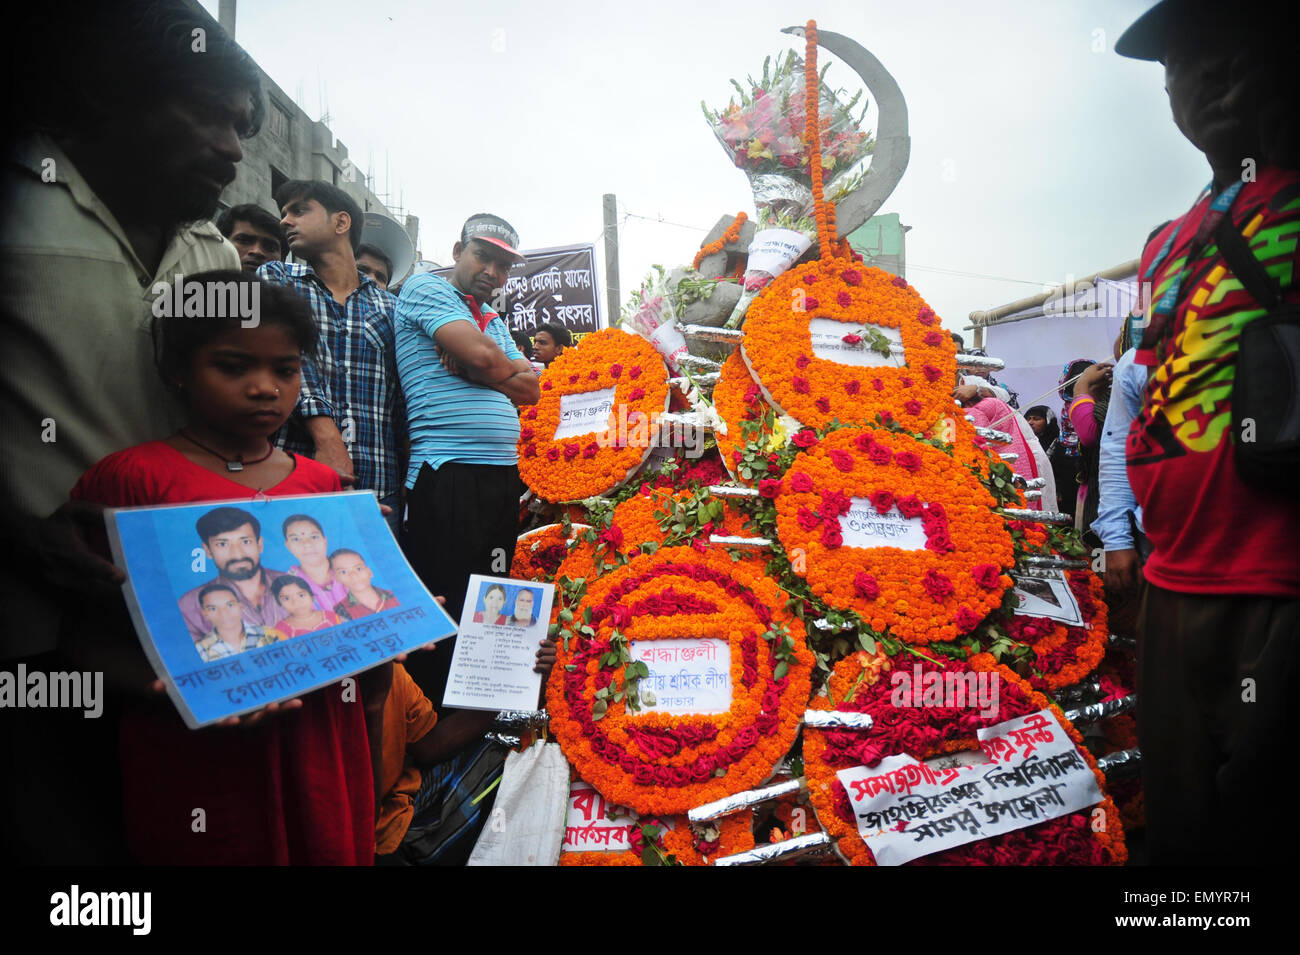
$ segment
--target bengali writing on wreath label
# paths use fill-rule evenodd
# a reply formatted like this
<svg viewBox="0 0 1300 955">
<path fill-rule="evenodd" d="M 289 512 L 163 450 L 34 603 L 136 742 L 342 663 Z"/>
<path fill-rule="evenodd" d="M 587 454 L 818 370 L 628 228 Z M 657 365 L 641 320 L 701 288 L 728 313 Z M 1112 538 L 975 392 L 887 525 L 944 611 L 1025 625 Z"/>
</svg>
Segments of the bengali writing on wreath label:
<svg viewBox="0 0 1300 955">
<path fill-rule="evenodd" d="M 636 817 L 630 814 L 622 814 L 616 807 L 612 807 L 598 791 L 588 783 L 576 780 L 571 785 L 567 811 L 565 835 L 562 849 L 567 852 L 626 851 L 630 848 L 628 837 L 631 828 L 636 822 Z"/>
<path fill-rule="evenodd" d="M 908 550 L 923 550 L 926 543 L 926 536 L 921 518 L 905 518 L 895 506 L 885 513 L 879 513 L 868 498 L 852 497 L 850 511 L 838 519 L 844 545 L 866 549 L 887 546 Z"/>
<path fill-rule="evenodd" d="M 853 767 L 836 773 L 849 796 L 859 832 L 880 865 L 897 865 L 932 853 L 1031 826 L 1095 805 L 1103 799 L 1094 774 L 1052 712 L 1044 710 L 979 730 L 977 735 L 985 763 L 944 768 L 903 755 L 887 757 L 874 767 Z"/>
<path fill-rule="evenodd" d="M 640 680 L 644 712 L 658 712 L 672 715 L 713 714 L 725 713 L 730 710 L 732 699 L 730 646 L 727 640 L 714 638 L 669 638 L 649 641 L 632 641 L 630 649 L 632 660 L 646 663 L 649 674 Z M 655 699 L 653 705 L 645 702 L 647 689 Z"/>
<path fill-rule="evenodd" d="M 555 440 L 569 439 L 588 434 L 604 431 L 608 425 L 608 419 L 613 407 L 616 391 L 615 387 L 594 391 L 562 395 L 560 399 L 560 423 L 555 433 Z"/>
<path fill-rule="evenodd" d="M 809 323 L 812 350 L 816 357 L 841 364 L 863 367 L 900 367 L 905 365 L 903 352 L 894 352 L 887 356 L 871 348 L 868 337 L 870 331 L 884 335 L 891 345 L 902 346 L 901 329 L 866 323 L 852 323 L 826 318 L 812 318 Z M 854 334 L 863 337 L 863 341 L 853 344 L 843 341 L 845 336 Z"/>
</svg>

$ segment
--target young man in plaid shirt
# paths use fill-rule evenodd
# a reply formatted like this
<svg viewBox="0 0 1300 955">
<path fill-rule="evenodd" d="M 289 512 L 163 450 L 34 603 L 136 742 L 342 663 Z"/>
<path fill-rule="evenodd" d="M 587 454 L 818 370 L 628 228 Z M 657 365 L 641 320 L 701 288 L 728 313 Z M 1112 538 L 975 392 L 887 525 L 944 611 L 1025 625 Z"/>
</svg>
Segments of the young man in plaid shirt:
<svg viewBox="0 0 1300 955">
<path fill-rule="evenodd" d="M 296 411 L 281 436 L 284 449 L 311 455 L 338 471 L 344 485 L 375 491 L 381 503 L 393 508 L 388 518 L 395 535 L 400 527 L 401 437 L 405 430 L 405 418 L 395 360 L 394 335 L 395 298 L 356 268 L 355 251 L 361 245 L 362 211 L 343 190 L 322 181 L 293 180 L 282 185 L 275 198 L 290 251 L 305 264 L 266 263 L 257 273 L 265 281 L 292 287 L 308 298 L 319 326 L 321 339 L 317 354 L 303 363 L 301 391 Z"/>
</svg>

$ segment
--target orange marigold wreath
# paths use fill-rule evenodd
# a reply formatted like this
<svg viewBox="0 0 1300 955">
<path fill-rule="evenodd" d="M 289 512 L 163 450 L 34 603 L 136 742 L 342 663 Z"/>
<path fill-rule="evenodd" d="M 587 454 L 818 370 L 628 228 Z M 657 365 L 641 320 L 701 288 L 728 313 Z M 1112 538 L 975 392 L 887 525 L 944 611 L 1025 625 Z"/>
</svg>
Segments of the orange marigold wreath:
<svg viewBox="0 0 1300 955">
<path fill-rule="evenodd" d="M 615 507 L 608 528 L 596 528 L 580 537 L 556 572 L 556 579 L 562 576 L 572 579 L 598 577 L 620 563 L 616 555 L 632 556 L 640 552 L 642 544 L 651 543 L 662 546 L 669 540 L 672 502 L 684 503 L 692 499 L 692 492 L 652 487 L 645 483 L 637 493 Z M 736 499 L 724 499 L 722 519 L 688 528 L 685 535 L 698 549 L 706 546 L 710 535 L 714 533 L 739 536 L 752 536 L 753 530 L 744 526 L 747 516 Z"/>
<path fill-rule="evenodd" d="M 727 428 L 727 433 L 715 432 L 718 449 L 723 461 L 732 477 L 740 483 L 750 485 L 754 483 L 738 477 L 736 467 L 747 438 L 768 441 L 775 434 L 775 428 L 763 426 L 764 415 L 772 406 L 762 397 L 762 390 L 754 379 L 738 350 L 733 352 L 723 364 L 719 379 L 714 388 L 712 399 L 716 412 Z"/>
<path fill-rule="evenodd" d="M 609 800 L 642 813 L 682 813 L 695 806 L 754 787 L 768 778 L 795 740 L 809 693 L 813 656 L 806 646 L 802 623 L 785 609 L 785 598 L 775 583 L 747 565 L 733 563 L 725 553 L 673 546 L 638 558 L 592 582 L 577 612 L 585 623 L 570 641 L 562 641 L 546 692 L 552 730 L 574 768 Z M 633 715 L 628 704 L 640 695 L 639 679 L 649 674 L 644 663 L 630 659 L 631 642 L 676 638 L 714 638 L 728 641 L 732 703 L 726 714 L 679 716 L 653 711 Z"/>
<path fill-rule="evenodd" d="M 1120 815 L 1106 789 L 1106 781 L 1077 731 L 1050 700 L 988 654 L 979 654 L 964 662 L 923 663 L 924 670 L 995 672 L 1000 680 L 998 715 L 983 717 L 976 710 L 951 707 L 904 707 L 892 705 L 892 681 L 881 678 L 891 665 L 886 658 L 858 652 L 837 663 L 829 684 L 829 695 L 812 700 L 812 709 L 869 712 L 875 722 L 870 732 L 805 728 L 803 750 L 809 795 L 819 820 L 851 865 L 875 865 L 874 857 L 859 833 L 847 795 L 836 771 L 858 765 L 874 766 L 886 757 L 904 753 L 921 760 L 952 752 L 978 749 L 977 729 L 1049 708 L 1090 765 L 1105 799 L 1101 804 L 1106 824 L 1102 831 L 1092 831 L 1092 807 L 1032 826 L 915 859 L 909 865 L 1045 864 L 1124 865 L 1127 855 Z"/>
<path fill-rule="evenodd" d="M 992 510 L 996 503 L 977 478 L 941 450 L 905 435 L 880 429 L 843 428 L 818 439 L 809 431 L 800 432 L 793 441 L 803 449 L 774 489 L 778 536 L 786 553 L 802 555 L 803 575 L 813 592 L 836 608 L 854 610 L 877 634 L 885 631 L 912 644 L 951 640 L 975 628 L 1000 602 L 1012 579 L 1005 573 L 1015 564 L 1011 536 L 1002 518 Z M 861 548 L 844 545 L 839 518 L 848 513 L 854 497 L 869 499 L 874 512 L 921 519 L 927 541 L 921 550 L 888 546 Z"/>
<path fill-rule="evenodd" d="M 562 524 L 557 523 L 536 528 L 520 535 L 517 541 L 510 572 L 511 578 L 550 582 L 554 580 L 556 571 L 567 556 L 572 543 L 589 525 L 574 523 L 566 534 Z"/>
<path fill-rule="evenodd" d="M 576 346 L 567 350 L 541 375 L 541 401 L 521 413 L 521 432 L 518 444 L 520 475 L 527 485 L 543 499 L 554 502 L 573 501 L 610 492 L 638 470 L 650 451 L 649 439 L 642 447 L 639 435 L 650 436 L 651 426 L 668 407 L 669 389 L 666 367 L 653 346 L 641 337 L 614 328 L 589 334 Z M 593 432 L 566 439 L 554 439 L 561 420 L 561 397 L 613 388 L 616 393 L 609 418 L 593 423 Z"/>
<path fill-rule="evenodd" d="M 802 423 L 819 429 L 834 420 L 846 423 L 893 419 L 909 431 L 922 432 L 953 411 L 951 387 L 955 372 L 955 345 L 935 314 L 904 279 L 842 258 L 817 260 L 787 271 L 770 284 L 748 309 L 742 348 L 744 360 L 772 403 Z M 868 349 L 873 325 L 900 330 L 905 366 L 855 366 L 820 358 L 813 353 L 810 322 L 818 317 L 843 323 L 845 347 Z"/>
</svg>

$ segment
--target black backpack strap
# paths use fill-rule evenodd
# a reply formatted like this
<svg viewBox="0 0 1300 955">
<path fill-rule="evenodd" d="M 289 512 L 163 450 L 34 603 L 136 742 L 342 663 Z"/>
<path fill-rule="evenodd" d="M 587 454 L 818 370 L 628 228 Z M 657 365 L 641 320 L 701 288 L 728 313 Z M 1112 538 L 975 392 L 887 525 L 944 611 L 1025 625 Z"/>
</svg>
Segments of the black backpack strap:
<svg viewBox="0 0 1300 955">
<path fill-rule="evenodd" d="M 1234 274 L 1253 297 L 1270 311 L 1278 307 L 1282 300 L 1280 285 L 1265 269 L 1250 249 L 1248 242 L 1235 225 L 1230 216 L 1224 215 L 1216 229 L 1215 236 L 1219 250 Z"/>
</svg>

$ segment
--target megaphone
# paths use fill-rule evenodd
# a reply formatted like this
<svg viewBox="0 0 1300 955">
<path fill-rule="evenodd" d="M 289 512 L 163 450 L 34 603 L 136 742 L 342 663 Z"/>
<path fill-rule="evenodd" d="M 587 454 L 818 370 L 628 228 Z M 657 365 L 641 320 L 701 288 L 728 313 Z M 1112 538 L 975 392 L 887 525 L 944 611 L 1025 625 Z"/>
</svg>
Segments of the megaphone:
<svg viewBox="0 0 1300 955">
<path fill-rule="evenodd" d="M 414 245 L 404 228 L 392 218 L 376 212 L 366 212 L 364 216 L 363 242 L 374 245 L 383 250 L 392 262 L 393 274 L 390 278 L 389 286 L 395 286 L 406 277 L 415 259 Z"/>
</svg>

